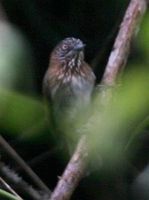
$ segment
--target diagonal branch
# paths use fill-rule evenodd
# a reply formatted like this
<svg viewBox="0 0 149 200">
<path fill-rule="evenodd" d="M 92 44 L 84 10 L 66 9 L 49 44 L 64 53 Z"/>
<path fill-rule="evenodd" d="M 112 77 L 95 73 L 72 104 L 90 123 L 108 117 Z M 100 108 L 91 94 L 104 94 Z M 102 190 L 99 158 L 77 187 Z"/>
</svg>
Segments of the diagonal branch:
<svg viewBox="0 0 149 200">
<path fill-rule="evenodd" d="M 21 166 L 24 170 L 30 177 L 37 186 L 42 190 L 48 193 L 49 194 L 50 194 L 50 190 L 48 188 L 42 181 L 35 173 L 25 162 L 15 151 L 5 140 L 2 136 L 1 134 L 0 137 L 0 146 L 4 148 L 9 155 L 20 165 L 18 166 Z"/>
<path fill-rule="evenodd" d="M 136 29 L 139 25 L 139 22 L 144 14 L 147 6 L 147 1 L 145 0 L 131 0 L 126 11 L 125 15 L 121 24 L 120 29 L 116 38 L 113 49 L 110 55 L 103 77 L 102 82 L 105 86 L 109 86 L 114 85 L 119 74 L 121 72 L 125 65 L 127 60 L 130 44 L 135 33 Z M 51 200 L 69 200 L 78 183 L 82 177 L 84 173 L 87 159 L 87 145 L 86 137 L 82 136 L 71 159 L 68 164 L 53 193 L 52 192 Z M 78 158 L 75 161 L 74 163 L 74 158 Z M 86 155 L 86 156 L 82 156 L 82 155 Z"/>
<path fill-rule="evenodd" d="M 82 137 L 79 142 L 74 154 L 73 155 L 64 172 L 62 176 L 59 180 L 55 190 L 54 191 L 52 195 L 51 200 L 57 200 L 61 199 L 65 200 L 70 199 L 71 195 L 77 186 L 84 173 L 86 164 L 87 157 L 86 140 L 86 136 L 82 136 Z"/>
<path fill-rule="evenodd" d="M 129 5 L 122 22 L 120 28 L 119 32 L 117 36 L 114 44 L 113 49 L 109 57 L 109 59 L 103 76 L 102 83 L 105 85 L 109 86 L 114 85 L 115 82 L 121 71 L 123 70 L 124 66 L 126 63 L 129 52 L 130 45 L 133 37 L 136 32 L 138 29 L 139 23 L 142 17 L 145 12 L 147 5 L 147 4 L 146 0 L 131 0 Z"/>
<path fill-rule="evenodd" d="M 1 177 L 0 176 L 0 181 L 3 186 L 11 193 L 19 199 L 17 200 L 23 200 L 11 187 L 7 182 L 6 184 L 6 181 Z"/>
<path fill-rule="evenodd" d="M 45 200 L 49 199 L 49 197 L 50 195 L 46 193 L 46 192 L 42 190 L 38 190 L 31 185 L 30 185 L 17 173 L 11 168 L 2 162 L 0 162 L 0 173 L 5 180 L 14 188 L 17 189 L 19 193 L 27 195 L 29 197 L 31 197 L 31 199 L 38 200 Z"/>
</svg>

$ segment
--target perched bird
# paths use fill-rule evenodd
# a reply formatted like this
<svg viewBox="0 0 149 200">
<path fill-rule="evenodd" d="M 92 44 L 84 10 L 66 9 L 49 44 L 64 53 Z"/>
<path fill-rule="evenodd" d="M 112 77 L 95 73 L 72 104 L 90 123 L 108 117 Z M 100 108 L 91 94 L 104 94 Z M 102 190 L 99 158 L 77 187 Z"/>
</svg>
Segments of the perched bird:
<svg viewBox="0 0 149 200">
<path fill-rule="evenodd" d="M 43 92 L 51 108 L 52 116 L 54 120 L 54 124 L 59 128 L 72 126 L 74 121 L 77 116 L 77 112 L 79 112 L 89 104 L 95 81 L 95 76 L 91 68 L 84 60 L 84 48 L 85 46 L 81 40 L 72 37 L 68 37 L 60 42 L 54 49 L 51 54 L 50 58 L 49 67 L 44 77 L 43 84 Z"/>
</svg>

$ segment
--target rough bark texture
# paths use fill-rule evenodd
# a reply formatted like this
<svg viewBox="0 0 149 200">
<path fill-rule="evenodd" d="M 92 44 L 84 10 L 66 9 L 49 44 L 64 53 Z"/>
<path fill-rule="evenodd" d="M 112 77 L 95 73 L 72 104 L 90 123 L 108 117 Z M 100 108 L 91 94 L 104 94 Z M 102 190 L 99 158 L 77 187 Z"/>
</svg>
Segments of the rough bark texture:
<svg viewBox="0 0 149 200">
<path fill-rule="evenodd" d="M 127 60 L 127 59 L 129 52 L 130 45 L 133 37 L 138 28 L 140 20 L 142 17 L 146 9 L 147 4 L 146 0 L 131 0 L 129 5 L 122 22 L 120 28 L 119 32 L 117 36 L 114 44 L 113 49 L 109 57 L 109 58 L 104 75 L 103 76 L 102 83 L 105 85 L 109 86 L 114 85 L 115 82 L 119 74 L 122 70 Z"/>
<path fill-rule="evenodd" d="M 82 177 L 83 176 L 86 164 L 87 157 L 86 138 L 87 137 L 83 136 L 82 137 L 80 140 L 75 152 L 67 166 L 62 176 L 62 177 L 59 178 L 59 181 L 51 197 L 51 200 L 66 200 L 70 199 L 71 195 L 75 189 L 78 184 L 78 183 Z"/>
</svg>

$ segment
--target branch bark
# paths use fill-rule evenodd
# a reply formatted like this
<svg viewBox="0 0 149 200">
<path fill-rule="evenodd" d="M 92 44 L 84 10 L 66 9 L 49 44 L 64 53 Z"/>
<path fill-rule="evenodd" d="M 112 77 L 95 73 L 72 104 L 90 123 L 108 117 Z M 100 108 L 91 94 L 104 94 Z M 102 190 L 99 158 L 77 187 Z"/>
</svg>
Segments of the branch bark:
<svg viewBox="0 0 149 200">
<path fill-rule="evenodd" d="M 51 192 L 48 188 L 42 181 L 35 173 L 25 162 L 17 153 L 5 140 L 2 136 L 1 134 L 0 137 L 0 146 L 4 149 L 5 149 L 8 154 L 16 161 L 29 176 L 38 187 L 42 190 L 46 192 L 47 192 L 50 196 Z"/>
<path fill-rule="evenodd" d="M 111 53 L 103 76 L 102 82 L 105 86 L 109 86 L 114 85 L 118 76 L 124 67 L 126 63 L 130 46 L 130 44 L 141 19 L 145 12 L 147 5 L 147 1 L 145 0 L 131 0 L 129 4 L 122 22 Z M 88 154 L 86 137 L 82 136 L 73 155 L 66 168 L 62 176 L 58 182 L 56 187 L 54 191 L 51 196 L 51 200 L 68 200 L 77 186 L 84 173 L 87 159 L 87 154 Z M 104 93 L 101 95 L 105 95 Z"/>
<path fill-rule="evenodd" d="M 129 52 L 130 45 L 133 37 L 138 28 L 140 22 L 142 17 L 145 12 L 147 5 L 147 1 L 145 0 L 131 0 L 129 5 L 122 22 L 120 28 L 119 32 L 117 36 L 114 44 L 113 49 L 109 57 L 109 59 L 103 76 L 102 83 L 103 84 L 107 86 L 109 86 L 114 85 L 120 73 L 123 69 L 126 63 Z"/>
<path fill-rule="evenodd" d="M 56 187 L 53 193 L 52 192 L 51 200 L 69 200 L 73 192 L 78 184 L 84 173 L 87 159 L 87 149 L 86 140 L 86 136 L 82 136 L 74 153 L 65 170 L 63 174 L 60 178 Z"/>
</svg>

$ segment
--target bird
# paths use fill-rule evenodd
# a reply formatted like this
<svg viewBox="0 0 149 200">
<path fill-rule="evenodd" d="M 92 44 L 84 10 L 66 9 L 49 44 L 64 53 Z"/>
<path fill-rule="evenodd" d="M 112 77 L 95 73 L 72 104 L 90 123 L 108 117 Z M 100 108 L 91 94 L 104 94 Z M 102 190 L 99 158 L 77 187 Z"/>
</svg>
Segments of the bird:
<svg viewBox="0 0 149 200">
<path fill-rule="evenodd" d="M 59 42 L 53 50 L 50 56 L 49 62 L 49 66 L 47 70 L 43 79 L 43 94 L 50 107 L 50 111 L 52 115 L 54 126 L 62 132 L 66 132 L 66 129 L 73 127 L 74 122 L 77 118 L 77 114 L 82 111 L 90 104 L 96 78 L 92 69 L 84 60 L 84 51 L 85 45 L 80 39 L 72 37 L 68 37 L 63 40 Z"/>
</svg>

